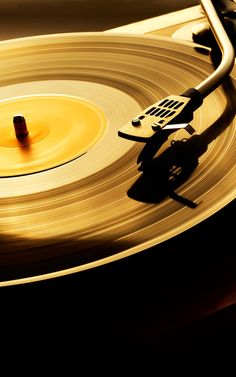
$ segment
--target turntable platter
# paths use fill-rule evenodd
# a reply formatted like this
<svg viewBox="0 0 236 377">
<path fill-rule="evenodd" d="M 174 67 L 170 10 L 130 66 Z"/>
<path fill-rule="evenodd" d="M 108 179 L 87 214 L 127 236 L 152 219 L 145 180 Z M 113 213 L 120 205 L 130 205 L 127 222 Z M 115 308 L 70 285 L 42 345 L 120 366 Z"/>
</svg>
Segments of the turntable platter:
<svg viewBox="0 0 236 377">
<path fill-rule="evenodd" d="M 128 256 L 160 243 L 190 228 L 213 214 L 235 198 L 235 68 L 226 84 L 217 89 L 205 99 L 201 108 L 196 111 L 192 124 L 206 147 L 203 153 L 199 154 L 198 164 L 191 174 L 176 190 L 177 194 L 196 204 L 194 209 L 170 197 L 168 193 L 154 202 L 142 201 L 128 195 L 129 190 L 142 174 L 138 169 L 137 158 L 144 145 L 119 138 L 117 134 L 119 128 L 146 107 L 169 94 L 179 94 L 201 82 L 214 70 L 209 54 L 209 50 L 187 42 L 174 41 L 166 37 L 138 36 L 95 33 L 71 33 L 24 38 L 1 43 L 2 65 L 0 80 L 0 98 L 2 102 L 26 96 L 71 96 L 94 106 L 106 119 L 106 129 L 86 153 L 50 169 L 23 175 L 10 174 L 1 176 L 0 209 L 1 250 L 0 257 L 1 285 L 17 284 L 51 278 L 84 270 Z M 186 139 L 186 131 L 180 130 L 164 144 L 160 153 L 170 146 L 171 141 Z"/>
</svg>

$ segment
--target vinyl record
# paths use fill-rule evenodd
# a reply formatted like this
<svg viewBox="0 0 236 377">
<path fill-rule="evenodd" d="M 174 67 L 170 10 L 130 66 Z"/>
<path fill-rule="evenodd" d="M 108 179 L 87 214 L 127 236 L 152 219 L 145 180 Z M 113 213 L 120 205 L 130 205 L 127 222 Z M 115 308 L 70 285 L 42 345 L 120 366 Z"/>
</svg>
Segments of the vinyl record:
<svg viewBox="0 0 236 377">
<path fill-rule="evenodd" d="M 213 214 L 235 198 L 235 69 L 222 86 L 206 97 L 202 105 L 194 114 L 192 125 L 197 132 L 191 137 L 185 130 L 178 131 L 169 138 L 157 153 L 147 172 L 143 172 L 136 160 L 145 145 L 118 137 L 118 130 L 146 107 L 171 94 L 179 95 L 187 89 L 197 85 L 213 72 L 214 68 L 209 49 L 191 43 L 174 41 L 166 37 L 119 35 L 110 33 L 69 33 L 25 38 L 1 42 L 0 100 L 2 141 L 0 145 L 1 172 L 0 212 L 1 244 L 0 259 L 1 285 L 17 284 L 57 277 L 87 269 L 123 258 L 158 244 L 194 226 Z M 15 137 L 12 122 L 14 115 L 22 112 L 30 129 L 29 139 L 24 146 Z"/>
</svg>

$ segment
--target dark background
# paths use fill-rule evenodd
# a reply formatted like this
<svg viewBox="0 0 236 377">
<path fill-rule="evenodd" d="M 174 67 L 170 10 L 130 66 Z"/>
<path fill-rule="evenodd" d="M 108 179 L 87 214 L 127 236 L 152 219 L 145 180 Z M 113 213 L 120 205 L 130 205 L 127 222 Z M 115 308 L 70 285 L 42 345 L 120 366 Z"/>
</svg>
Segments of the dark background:
<svg viewBox="0 0 236 377">
<path fill-rule="evenodd" d="M 92 362 L 97 357 L 101 359 L 108 357 L 120 362 L 125 359 L 137 362 L 142 358 L 150 360 L 189 360 L 233 358 L 235 353 L 234 339 L 236 334 L 235 322 L 236 316 L 236 260 L 233 228 L 235 209 L 235 201 L 219 211 L 213 216 L 187 231 L 155 247 L 120 261 L 76 274 L 41 282 L 5 288 L 1 290 L 1 311 L 2 325 L 7 327 L 8 340 L 17 348 L 23 338 L 28 344 L 29 348 L 42 340 L 44 348 L 60 351 L 61 358 L 65 349 L 70 349 L 77 353 L 78 358 L 88 357 Z M 185 1 L 93 0 L 56 0 L 52 1 L 42 0 L 1 1 L 0 7 L 1 13 L 0 33 L 1 39 L 42 33 L 72 31 L 100 31 L 173 11 L 198 4 L 198 1 Z"/>
<path fill-rule="evenodd" d="M 90 31 L 102 31 L 145 19 L 199 4 L 197 0 L 149 0 L 145 1 L 135 0 L 0 0 L 0 33 L 1 39 L 20 37 L 29 35 L 53 33 L 59 32 Z"/>
</svg>

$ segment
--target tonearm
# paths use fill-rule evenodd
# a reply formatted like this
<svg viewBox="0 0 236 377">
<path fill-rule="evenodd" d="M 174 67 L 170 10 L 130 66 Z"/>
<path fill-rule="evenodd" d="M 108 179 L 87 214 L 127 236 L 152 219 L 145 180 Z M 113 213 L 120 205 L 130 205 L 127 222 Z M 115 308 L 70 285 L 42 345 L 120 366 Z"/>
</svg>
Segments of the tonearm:
<svg viewBox="0 0 236 377">
<path fill-rule="evenodd" d="M 180 129 L 185 129 L 189 134 L 193 134 L 195 130 L 190 124 L 193 118 L 193 112 L 202 105 L 204 98 L 217 88 L 231 72 L 235 62 L 235 51 L 216 10 L 211 0 L 201 0 L 201 5 L 206 16 L 222 55 L 221 62 L 212 74 L 195 87 L 190 88 L 180 95 L 170 95 L 151 105 L 139 114 L 128 123 L 118 130 L 118 135 L 123 138 L 146 143 L 150 140 L 156 140 L 158 144 L 164 143 L 172 133 Z"/>
</svg>

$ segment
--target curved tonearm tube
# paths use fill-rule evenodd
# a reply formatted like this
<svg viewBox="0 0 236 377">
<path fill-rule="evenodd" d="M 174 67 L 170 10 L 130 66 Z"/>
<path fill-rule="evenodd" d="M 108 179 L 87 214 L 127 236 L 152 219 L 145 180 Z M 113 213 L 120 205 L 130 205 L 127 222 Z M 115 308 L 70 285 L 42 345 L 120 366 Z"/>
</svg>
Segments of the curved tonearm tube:
<svg viewBox="0 0 236 377">
<path fill-rule="evenodd" d="M 190 88 L 180 95 L 171 95 L 151 105 L 139 114 L 127 124 L 122 127 L 118 132 L 118 136 L 135 141 L 147 142 L 151 138 L 156 140 L 158 144 L 163 144 L 168 138 L 170 134 L 181 128 L 185 129 L 189 134 L 193 134 L 195 131 L 189 123 L 192 121 L 194 111 L 202 105 L 203 99 L 218 87 L 230 73 L 234 65 L 235 59 L 235 54 L 233 46 L 213 5 L 212 0 L 201 0 L 201 5 L 205 13 L 211 28 L 222 54 L 222 58 L 220 64 L 212 74 L 194 88 Z"/>
</svg>

